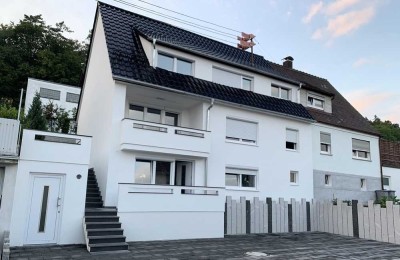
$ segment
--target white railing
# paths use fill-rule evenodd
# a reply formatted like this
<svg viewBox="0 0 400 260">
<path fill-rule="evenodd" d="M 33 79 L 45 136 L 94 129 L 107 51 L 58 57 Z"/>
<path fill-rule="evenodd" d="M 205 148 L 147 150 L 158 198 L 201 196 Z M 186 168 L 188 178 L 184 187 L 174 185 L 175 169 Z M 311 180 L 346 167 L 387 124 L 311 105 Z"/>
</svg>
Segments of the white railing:
<svg viewBox="0 0 400 260">
<path fill-rule="evenodd" d="M 202 212 L 224 212 L 225 188 L 210 187 L 188 186 L 151 185 L 127 183 L 120 183 L 119 186 L 118 199 L 118 203 L 117 207 L 119 212 Z"/>
<path fill-rule="evenodd" d="M 0 118 L 0 156 L 4 155 L 9 156 L 15 156 L 19 153 L 17 148 L 18 144 L 18 140 L 19 130 L 20 124 L 18 120 L 2 118 Z"/>
<path fill-rule="evenodd" d="M 130 119 L 123 119 L 121 127 L 121 150 L 137 150 L 151 152 L 159 152 L 173 154 L 187 155 L 191 156 L 208 157 L 211 147 L 211 137 L 210 132 L 203 130 L 172 126 Z"/>
</svg>

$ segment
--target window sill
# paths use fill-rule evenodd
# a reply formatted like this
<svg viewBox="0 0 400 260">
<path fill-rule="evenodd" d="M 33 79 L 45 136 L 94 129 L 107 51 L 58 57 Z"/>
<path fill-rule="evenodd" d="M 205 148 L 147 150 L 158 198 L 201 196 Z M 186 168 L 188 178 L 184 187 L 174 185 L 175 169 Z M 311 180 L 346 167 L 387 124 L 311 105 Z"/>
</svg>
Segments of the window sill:
<svg viewBox="0 0 400 260">
<path fill-rule="evenodd" d="M 297 183 L 290 183 L 290 186 L 299 186 L 299 184 Z"/>
<path fill-rule="evenodd" d="M 250 143 L 238 141 L 229 140 L 225 139 L 226 144 L 227 143 L 230 143 L 244 145 L 258 147 L 257 143 Z"/>
<path fill-rule="evenodd" d="M 369 162 L 373 162 L 372 161 L 371 159 L 356 157 L 352 157 L 352 159 L 357 160 Z"/>
<path fill-rule="evenodd" d="M 320 152 L 320 155 L 333 156 L 333 154 L 331 153 Z"/>
<path fill-rule="evenodd" d="M 291 149 L 287 149 L 286 147 L 286 151 L 291 152 L 300 152 L 296 149 L 297 150 Z"/>
<path fill-rule="evenodd" d="M 332 185 L 326 185 L 325 183 L 324 187 L 327 188 L 332 188 Z"/>
<path fill-rule="evenodd" d="M 229 186 L 225 188 L 225 190 L 240 191 L 256 192 L 259 192 L 259 190 L 255 188 L 251 188 L 235 187 L 231 187 Z"/>
</svg>

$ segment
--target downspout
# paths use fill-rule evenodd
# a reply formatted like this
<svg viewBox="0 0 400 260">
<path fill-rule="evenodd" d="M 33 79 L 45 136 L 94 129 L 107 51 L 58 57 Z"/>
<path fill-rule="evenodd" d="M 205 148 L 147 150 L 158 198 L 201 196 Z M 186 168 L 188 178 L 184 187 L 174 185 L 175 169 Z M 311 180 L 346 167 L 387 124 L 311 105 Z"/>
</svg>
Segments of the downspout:
<svg viewBox="0 0 400 260">
<path fill-rule="evenodd" d="M 210 117 L 210 111 L 211 109 L 214 105 L 214 98 L 212 98 L 211 101 L 210 105 L 207 110 L 206 128 L 207 131 L 209 131 L 209 129 L 210 121 L 209 123 Z M 204 186 L 208 186 L 208 158 L 206 158 L 205 161 L 205 183 L 206 185 Z"/>
<path fill-rule="evenodd" d="M 301 91 L 303 83 L 299 83 L 298 95 L 297 99 L 298 97 L 298 103 L 301 104 L 301 99 L 300 101 L 301 95 Z"/>
<path fill-rule="evenodd" d="M 212 98 L 211 101 L 210 105 L 207 110 L 207 114 L 206 125 L 206 130 L 209 131 L 209 127 L 210 123 L 209 124 L 210 116 L 210 111 L 214 104 L 214 98 Z"/>
<path fill-rule="evenodd" d="M 153 43 L 153 60 L 152 65 L 154 69 L 156 66 L 156 39 L 153 38 L 152 45 Z"/>
</svg>

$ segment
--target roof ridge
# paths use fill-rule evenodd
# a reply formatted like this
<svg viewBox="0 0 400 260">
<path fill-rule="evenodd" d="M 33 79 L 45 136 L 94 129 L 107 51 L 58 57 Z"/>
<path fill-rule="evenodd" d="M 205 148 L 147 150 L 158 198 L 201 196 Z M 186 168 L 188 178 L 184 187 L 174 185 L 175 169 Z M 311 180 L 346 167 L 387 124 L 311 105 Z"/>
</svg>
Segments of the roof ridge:
<svg viewBox="0 0 400 260">
<path fill-rule="evenodd" d="M 267 60 L 269 62 L 275 65 L 282 67 L 284 69 L 293 71 L 298 72 L 304 74 L 308 76 L 310 76 L 320 79 L 328 81 L 326 78 L 320 77 L 303 71 L 297 69 L 291 68 L 287 68 L 284 66 L 275 62 L 274 62 Z"/>
</svg>

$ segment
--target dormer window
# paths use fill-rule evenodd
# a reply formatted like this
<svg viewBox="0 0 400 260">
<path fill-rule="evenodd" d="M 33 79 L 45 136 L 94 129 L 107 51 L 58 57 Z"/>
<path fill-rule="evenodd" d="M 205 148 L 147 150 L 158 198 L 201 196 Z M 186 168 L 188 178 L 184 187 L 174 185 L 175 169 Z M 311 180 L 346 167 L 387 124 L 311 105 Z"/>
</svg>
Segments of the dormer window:
<svg viewBox="0 0 400 260">
<path fill-rule="evenodd" d="M 157 67 L 174 72 L 175 72 L 186 75 L 193 75 L 193 62 L 189 61 L 169 55 L 160 53 L 158 53 Z"/>
<path fill-rule="evenodd" d="M 307 104 L 310 108 L 311 107 L 323 110 L 324 108 L 324 102 L 323 98 L 309 95 L 307 99 Z"/>
<path fill-rule="evenodd" d="M 290 95 L 290 89 L 285 88 L 277 86 L 272 85 L 271 88 L 271 96 L 287 100 L 291 100 Z"/>
<path fill-rule="evenodd" d="M 236 88 L 240 88 L 246 90 L 251 91 L 252 89 L 253 82 L 253 78 L 243 75 L 217 68 L 213 67 L 213 70 L 212 81 L 219 84 Z"/>
</svg>

